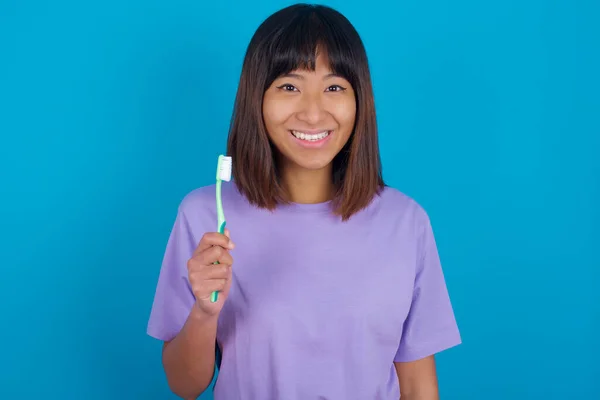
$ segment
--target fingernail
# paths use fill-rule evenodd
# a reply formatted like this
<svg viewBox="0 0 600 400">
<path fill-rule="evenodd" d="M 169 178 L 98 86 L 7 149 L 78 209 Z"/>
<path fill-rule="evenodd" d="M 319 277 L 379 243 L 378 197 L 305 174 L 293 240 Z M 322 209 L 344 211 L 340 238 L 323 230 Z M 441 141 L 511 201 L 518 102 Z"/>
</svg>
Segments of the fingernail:
<svg viewBox="0 0 600 400">
<path fill-rule="evenodd" d="M 235 247 L 234 243 L 230 241 L 229 244 L 229 249 L 233 249 Z"/>
</svg>

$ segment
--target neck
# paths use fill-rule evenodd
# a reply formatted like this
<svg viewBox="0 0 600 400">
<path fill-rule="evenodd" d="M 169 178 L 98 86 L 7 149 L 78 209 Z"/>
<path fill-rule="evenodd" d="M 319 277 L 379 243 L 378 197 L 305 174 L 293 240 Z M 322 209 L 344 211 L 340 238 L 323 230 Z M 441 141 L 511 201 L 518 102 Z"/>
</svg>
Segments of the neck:
<svg viewBox="0 0 600 400">
<path fill-rule="evenodd" d="M 291 201 L 296 203 L 307 204 L 314 204 L 329 201 L 333 196 L 334 189 L 331 175 L 332 173 L 331 166 L 318 170 L 309 170 L 288 166 L 282 170 L 282 179 L 283 185 Z"/>
</svg>

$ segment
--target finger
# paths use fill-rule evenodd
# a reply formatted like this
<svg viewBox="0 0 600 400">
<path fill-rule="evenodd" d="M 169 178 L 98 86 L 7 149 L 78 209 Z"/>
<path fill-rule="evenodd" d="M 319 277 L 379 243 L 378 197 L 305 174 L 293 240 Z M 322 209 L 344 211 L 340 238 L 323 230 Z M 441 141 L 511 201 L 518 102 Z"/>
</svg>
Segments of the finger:
<svg viewBox="0 0 600 400">
<path fill-rule="evenodd" d="M 228 228 L 225 228 L 224 231 L 224 235 L 228 238 L 230 238 L 230 232 Z"/>
<path fill-rule="evenodd" d="M 201 264 L 205 265 L 209 265 L 214 263 L 218 261 L 218 262 L 222 264 L 233 265 L 233 259 L 228 251 L 219 246 L 214 246 L 205 250 L 199 254 L 194 258 L 201 262 Z"/>
<path fill-rule="evenodd" d="M 226 236 L 217 232 L 206 232 L 202 237 L 199 244 L 195 250 L 194 255 L 198 254 L 203 251 L 213 246 L 220 246 L 227 249 L 233 249 L 234 245 L 232 241 Z"/>
<path fill-rule="evenodd" d="M 192 283 L 196 281 L 200 282 L 205 280 L 218 278 L 219 279 L 226 279 L 231 268 L 231 265 L 224 262 L 216 264 L 213 262 L 206 262 L 201 259 L 193 258 L 188 261 L 187 265 L 189 278 Z"/>
<path fill-rule="evenodd" d="M 232 269 L 233 268 L 229 267 L 225 285 L 223 291 L 226 295 L 227 295 L 230 289 L 232 282 Z"/>
<path fill-rule="evenodd" d="M 224 279 L 214 279 L 216 280 L 211 280 L 203 282 L 202 286 L 193 293 L 199 299 L 208 299 L 213 292 L 221 292 L 225 288 L 227 281 Z"/>
<path fill-rule="evenodd" d="M 229 275 L 229 271 L 231 268 L 229 265 L 222 263 L 220 264 L 215 264 L 204 266 L 198 273 L 202 280 L 221 279 L 228 279 Z"/>
</svg>

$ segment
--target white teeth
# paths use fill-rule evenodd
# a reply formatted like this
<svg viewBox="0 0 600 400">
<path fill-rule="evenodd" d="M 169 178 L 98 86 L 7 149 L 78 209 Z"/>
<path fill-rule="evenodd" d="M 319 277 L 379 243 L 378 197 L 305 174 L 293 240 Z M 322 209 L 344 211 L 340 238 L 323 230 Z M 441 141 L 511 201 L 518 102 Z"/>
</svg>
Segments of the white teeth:
<svg viewBox="0 0 600 400">
<path fill-rule="evenodd" d="M 294 136 L 299 139 L 309 141 L 315 141 L 323 139 L 328 136 L 330 132 L 328 131 L 324 131 L 320 133 L 314 134 L 308 134 L 298 131 L 291 131 Z"/>
</svg>

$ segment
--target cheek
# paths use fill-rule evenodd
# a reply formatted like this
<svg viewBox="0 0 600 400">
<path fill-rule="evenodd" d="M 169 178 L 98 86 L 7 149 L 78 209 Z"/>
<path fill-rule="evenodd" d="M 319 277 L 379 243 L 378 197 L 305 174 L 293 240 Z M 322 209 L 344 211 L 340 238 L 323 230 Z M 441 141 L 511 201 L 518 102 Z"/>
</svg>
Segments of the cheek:
<svg viewBox="0 0 600 400">
<path fill-rule="evenodd" d="M 282 124 L 289 118 L 290 114 L 289 106 L 285 102 L 281 101 L 276 101 L 265 96 L 263 103 L 263 117 L 268 128 L 269 127 L 274 128 L 278 125 Z"/>
<path fill-rule="evenodd" d="M 351 129 L 354 123 L 356 115 L 356 107 L 354 99 L 348 99 L 343 101 L 337 102 L 332 109 L 331 113 L 335 118 L 343 129 Z"/>
</svg>

